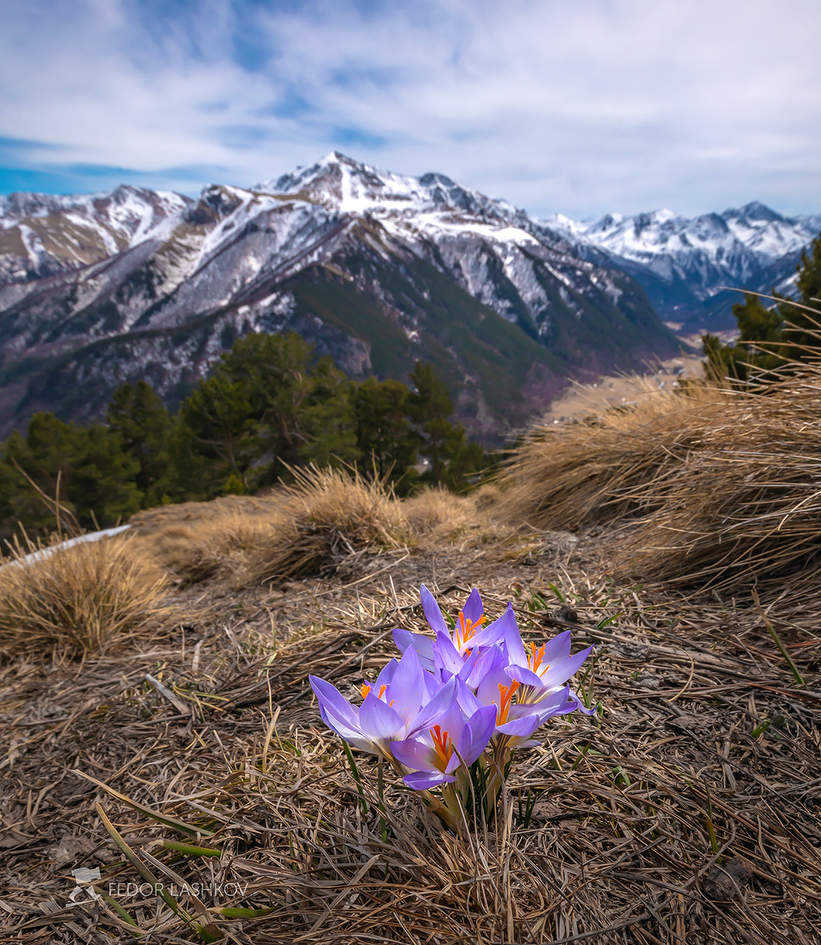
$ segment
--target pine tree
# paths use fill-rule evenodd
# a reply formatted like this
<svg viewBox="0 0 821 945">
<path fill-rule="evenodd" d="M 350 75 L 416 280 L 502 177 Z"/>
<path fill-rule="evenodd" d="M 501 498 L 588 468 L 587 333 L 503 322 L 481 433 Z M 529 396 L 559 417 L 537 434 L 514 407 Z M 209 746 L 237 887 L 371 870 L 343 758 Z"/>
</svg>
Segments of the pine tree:
<svg viewBox="0 0 821 945">
<path fill-rule="evenodd" d="M 352 385 L 349 379 L 335 367 L 330 358 L 322 358 L 315 366 L 310 375 L 310 392 L 304 404 L 300 421 L 302 444 L 297 451 L 301 462 L 324 466 L 349 465 L 356 462 L 360 455 L 356 435 L 356 418 L 352 397 Z"/>
<path fill-rule="evenodd" d="M 442 484 L 454 489 L 462 489 L 467 486 L 469 474 L 480 468 L 483 454 L 481 448 L 467 440 L 465 429 L 461 424 L 452 424 L 449 419 L 453 411 L 453 404 L 445 385 L 436 375 L 431 364 L 417 362 L 411 374 L 413 389 L 408 398 L 408 414 L 415 424 L 421 438 L 420 453 L 427 458 L 430 464 L 430 471 L 422 478 L 434 484 Z"/>
<path fill-rule="evenodd" d="M 181 406 L 180 419 L 193 451 L 210 462 L 206 481 L 202 485 L 207 497 L 219 494 L 223 483 L 232 475 L 237 477 L 247 490 L 248 484 L 246 476 L 257 449 L 256 434 L 253 424 L 251 404 L 247 392 L 218 365 L 212 376 L 200 382 Z"/>
<path fill-rule="evenodd" d="M 391 380 L 379 381 L 373 377 L 357 385 L 353 395 L 353 404 L 356 422 L 356 440 L 362 459 L 362 467 L 367 472 L 373 469 L 380 478 L 390 478 L 398 487 L 400 492 L 406 491 L 414 477 L 412 468 L 415 463 L 420 438 L 411 427 L 408 418 L 408 405 L 409 389 L 399 381 Z"/>
<path fill-rule="evenodd" d="M 146 381 L 141 380 L 134 384 L 125 383 L 115 390 L 107 409 L 106 418 L 110 430 L 118 435 L 125 452 L 136 461 L 138 466 L 135 478 L 136 486 L 141 493 L 144 507 L 156 506 L 169 499 L 173 491 L 171 459 L 170 449 L 173 430 L 173 422 L 162 400 Z"/>
<path fill-rule="evenodd" d="M 68 479 L 68 495 L 75 507 L 81 524 L 86 527 L 109 526 L 129 517 L 141 507 L 142 495 L 134 481 L 140 469 L 138 461 L 124 451 L 119 435 L 99 422 L 80 431 L 77 444 L 77 450 Z"/>
</svg>

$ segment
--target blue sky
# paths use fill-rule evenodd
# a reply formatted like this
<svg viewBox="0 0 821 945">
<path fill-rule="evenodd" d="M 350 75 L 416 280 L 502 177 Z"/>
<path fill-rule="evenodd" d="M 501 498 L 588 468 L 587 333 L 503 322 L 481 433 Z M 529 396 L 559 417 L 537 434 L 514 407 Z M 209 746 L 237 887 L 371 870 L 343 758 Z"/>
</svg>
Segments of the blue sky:
<svg viewBox="0 0 821 945">
<path fill-rule="evenodd" d="M 194 193 L 209 182 L 250 184 L 312 162 L 333 148 L 380 167 L 416 175 L 432 169 L 542 215 L 557 211 L 580 217 L 661 207 L 692 214 L 760 199 L 785 212 L 821 212 L 821 59 L 817 51 L 821 12 L 818 0 L 691 0 L 687 3 L 622 0 L 505 0 L 286 2 L 255 0 L 73 0 L 29 0 L 6 9 L 0 42 L 0 190 L 100 191 L 124 182 Z"/>
</svg>

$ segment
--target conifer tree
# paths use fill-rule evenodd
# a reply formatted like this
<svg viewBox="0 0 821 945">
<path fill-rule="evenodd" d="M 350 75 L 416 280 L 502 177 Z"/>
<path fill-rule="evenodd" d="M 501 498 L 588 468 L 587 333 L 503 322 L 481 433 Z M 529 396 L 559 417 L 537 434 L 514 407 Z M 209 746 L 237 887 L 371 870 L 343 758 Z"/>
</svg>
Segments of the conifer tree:
<svg viewBox="0 0 821 945">
<path fill-rule="evenodd" d="M 436 375 L 431 364 L 417 362 L 411 374 L 411 381 L 414 388 L 408 397 L 408 414 L 415 424 L 421 439 L 419 451 L 430 463 L 430 471 L 422 478 L 435 484 L 442 484 L 457 490 L 467 487 L 469 474 L 480 468 L 483 454 L 482 448 L 468 441 L 464 427 L 460 424 L 452 424 L 449 419 L 453 411 L 453 404 L 445 385 Z"/>
<path fill-rule="evenodd" d="M 356 421 L 356 440 L 362 459 L 363 469 L 367 472 L 372 469 L 381 478 L 389 478 L 398 485 L 400 493 L 407 491 L 413 478 L 411 469 L 415 463 L 420 438 L 411 427 L 408 417 L 408 403 L 409 391 L 406 385 L 394 380 L 379 381 L 375 378 L 370 378 L 356 386 L 353 396 L 353 403 Z"/>
<path fill-rule="evenodd" d="M 143 507 L 155 506 L 167 500 L 173 492 L 171 460 L 171 443 L 173 431 L 173 422 L 162 400 L 145 380 L 139 380 L 134 384 L 124 383 L 114 391 L 106 413 L 106 419 L 109 429 L 118 435 L 124 451 L 139 464 L 135 476 L 136 487 L 141 491 Z"/>
</svg>

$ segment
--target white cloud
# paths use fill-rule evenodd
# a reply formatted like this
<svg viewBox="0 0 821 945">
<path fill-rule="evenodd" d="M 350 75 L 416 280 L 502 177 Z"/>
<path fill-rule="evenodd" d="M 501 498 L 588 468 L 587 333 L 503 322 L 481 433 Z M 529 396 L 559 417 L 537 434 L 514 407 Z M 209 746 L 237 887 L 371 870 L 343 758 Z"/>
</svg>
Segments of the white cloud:
<svg viewBox="0 0 821 945">
<path fill-rule="evenodd" d="M 0 37 L 0 83 L 17 91 L 0 105 L 0 135 L 59 145 L 61 150 L 30 148 L 25 158 L 33 164 L 107 164 L 148 173 L 195 165 L 220 168 L 226 181 L 244 183 L 266 178 L 312 160 L 334 145 L 372 163 L 415 174 L 432 168 L 540 213 L 560 210 L 577 215 L 669 205 L 688 213 L 759 198 L 785 210 L 818 210 L 821 200 L 819 94 L 821 66 L 815 45 L 821 14 L 816 0 L 693 2 L 687 5 L 607 0 L 596 2 L 489 2 L 389 3 L 365 13 L 349 2 L 303 4 L 286 12 L 213 0 L 182 21 L 116 0 L 96 0 L 75 7 L 37 2 L 13 14 Z M 237 35 L 269 56 L 252 70 L 237 53 Z M 275 112 L 295 97 L 309 106 L 292 116 Z M 358 130 L 368 145 L 339 141 L 345 130 Z M 190 187 L 206 183 L 193 172 Z"/>
</svg>

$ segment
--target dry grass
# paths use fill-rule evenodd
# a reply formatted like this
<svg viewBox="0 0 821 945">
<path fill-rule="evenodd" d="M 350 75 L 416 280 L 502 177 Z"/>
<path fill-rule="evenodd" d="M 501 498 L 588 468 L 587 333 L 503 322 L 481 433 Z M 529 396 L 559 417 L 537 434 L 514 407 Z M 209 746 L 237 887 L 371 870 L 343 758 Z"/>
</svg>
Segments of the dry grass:
<svg viewBox="0 0 821 945">
<path fill-rule="evenodd" d="M 477 525 L 476 503 L 472 496 L 458 496 L 442 487 L 428 488 L 413 496 L 402 501 L 401 505 L 411 529 L 416 536 L 434 541 L 454 539 Z"/>
<path fill-rule="evenodd" d="M 649 485 L 661 481 L 684 462 L 690 451 L 700 447 L 706 432 L 725 415 L 733 396 L 725 391 L 694 384 L 686 393 L 652 392 L 630 407 L 613 410 L 581 422 L 558 425 L 543 423 L 535 425 L 498 480 L 502 495 L 496 511 L 513 525 L 527 524 L 539 528 L 576 530 L 581 527 L 655 509 L 656 497 Z"/>
<path fill-rule="evenodd" d="M 776 945 L 815 945 L 821 898 L 818 820 L 819 720 L 817 695 L 798 687 L 756 615 L 714 605 L 690 614 L 674 597 L 662 601 L 620 592 L 572 568 L 559 577 L 547 552 L 525 570 L 478 553 L 466 556 L 455 550 L 438 554 L 437 573 L 453 590 L 437 593 L 451 613 L 474 582 L 482 588 L 489 613 L 499 614 L 511 596 L 528 641 L 557 631 L 554 615 L 531 602 L 554 579 L 579 618 L 573 640 L 596 643 L 595 667 L 583 687 L 604 705 L 599 719 L 572 718 L 549 723 L 543 747 L 522 752 L 510 779 L 506 819 L 474 840 L 454 837 L 423 812 L 415 797 L 387 783 L 383 801 L 374 761 L 358 756 L 361 796 L 336 738 L 321 724 L 305 675 L 313 671 L 351 693 L 392 654 L 390 627 L 421 630 L 425 621 L 415 605 L 420 563 L 411 556 L 393 570 L 396 598 L 384 574 L 361 593 L 336 580 L 306 582 L 301 591 L 303 632 L 252 659 L 243 645 L 244 617 L 225 616 L 193 632 L 185 646 L 146 647 L 124 659 L 91 661 L 77 678 L 28 666 L 0 675 L 7 712 L 0 733 L 21 739 L 7 773 L 0 868 L 7 939 L 25 945 L 87 941 L 197 941 L 196 932 L 157 895 L 132 891 L 146 878 L 125 860 L 97 811 L 103 810 L 144 868 L 166 884 L 205 883 L 197 903 L 185 892 L 177 897 L 196 923 L 240 945 L 353 945 L 394 941 L 416 945 L 480 945 L 595 942 L 610 945 Z M 67 907 L 71 868 L 100 867 L 99 891 L 114 897 Z M 800 633 L 786 644 L 807 679 L 817 661 L 818 642 Z M 174 716 L 167 700 L 143 679 L 160 662 L 164 680 L 191 709 Z M 286 594 L 269 601 L 275 624 L 291 605 Z M 259 634 L 270 633 L 269 614 L 259 614 Z M 184 844 L 210 848 L 219 855 L 203 857 Z M 529 821 L 522 811 L 529 800 L 536 801 Z"/>
<path fill-rule="evenodd" d="M 768 594 L 794 594 L 799 585 L 818 597 L 821 554 L 821 366 L 811 364 L 778 380 L 762 394 L 698 386 L 684 395 L 658 393 L 627 410 L 611 412 L 581 424 L 536 427 L 499 480 L 504 492 L 497 508 L 508 522 L 574 530 L 595 523 L 620 529 L 609 534 L 611 569 L 624 577 L 665 581 L 694 588 L 717 587 L 733 591 L 759 583 Z"/>
<path fill-rule="evenodd" d="M 785 378 L 767 393 L 736 398 L 724 417 L 705 428 L 702 441 L 664 481 L 649 482 L 642 487 L 646 502 L 656 508 L 626 540 L 623 553 L 628 567 L 640 575 L 692 586 L 718 586 L 730 590 L 757 583 L 781 593 L 785 580 L 801 583 L 818 600 L 821 571 L 821 367 L 807 367 L 801 374 Z"/>
<path fill-rule="evenodd" d="M 140 535 L 142 543 L 173 576 L 184 583 L 195 583 L 207 580 L 218 575 L 229 580 L 241 569 L 249 551 L 268 540 L 276 540 L 282 526 L 273 506 L 269 505 L 266 512 L 229 510 L 193 517 L 185 521 L 170 521 Z"/>
<path fill-rule="evenodd" d="M 40 560 L 21 563 L 22 551 L 0 570 L 0 652 L 7 656 L 51 651 L 60 656 L 77 657 L 114 650 L 151 631 L 169 612 L 164 600 L 167 583 L 163 572 L 127 537 L 121 536 L 55 551 Z"/>
<path fill-rule="evenodd" d="M 339 560 L 356 552 L 395 550 L 405 546 L 412 538 L 410 526 L 401 505 L 383 482 L 370 480 L 344 470 L 311 468 L 295 472 L 296 483 L 282 488 L 269 498 L 276 510 L 269 531 L 259 534 L 245 556 L 239 576 L 241 583 L 268 583 L 314 574 L 331 573 Z"/>
</svg>

